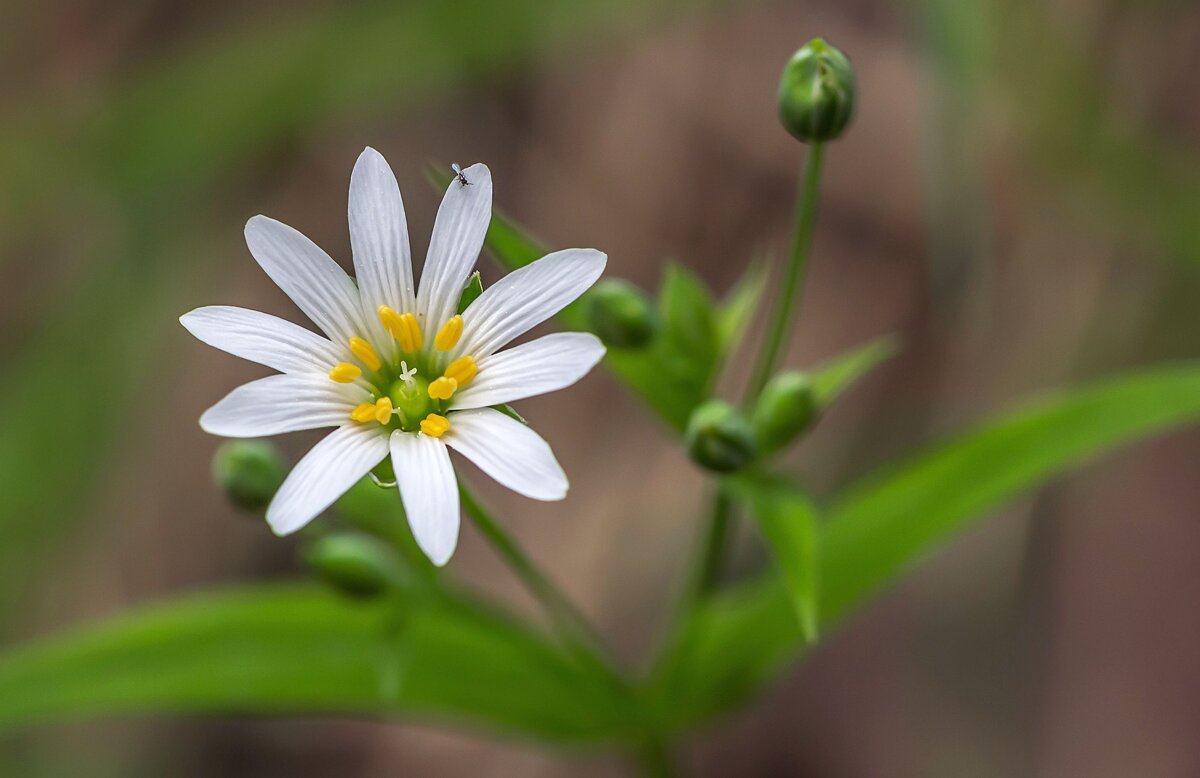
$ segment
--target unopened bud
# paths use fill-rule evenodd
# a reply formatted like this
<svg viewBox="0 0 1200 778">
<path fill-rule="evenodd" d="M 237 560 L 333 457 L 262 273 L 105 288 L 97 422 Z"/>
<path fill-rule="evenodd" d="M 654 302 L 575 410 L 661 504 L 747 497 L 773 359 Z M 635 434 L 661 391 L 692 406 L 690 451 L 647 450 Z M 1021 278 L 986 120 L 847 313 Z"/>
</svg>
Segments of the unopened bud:
<svg viewBox="0 0 1200 778">
<path fill-rule="evenodd" d="M 402 579 L 400 563 L 392 549 L 380 540 L 364 534 L 344 532 L 322 537 L 309 547 L 304 556 L 305 562 L 329 584 L 351 596 L 365 598 L 374 597 L 390 589 L 396 588 Z"/>
<path fill-rule="evenodd" d="M 818 37 L 797 51 L 783 71 L 778 94 L 779 113 L 783 125 L 793 136 L 806 143 L 828 141 L 839 137 L 848 125 L 853 115 L 856 87 L 853 66 L 844 54 Z"/>
<path fill-rule="evenodd" d="M 637 348 L 645 345 L 653 338 L 656 327 L 656 319 L 654 309 L 644 293 L 632 284 L 620 280 L 613 279 L 603 281 L 596 285 L 586 299 L 585 308 L 589 328 L 607 345 L 619 348 Z"/>
<path fill-rule="evenodd" d="M 752 426 L 737 409 L 723 401 L 711 400 L 699 406 L 693 411 L 689 420 L 685 437 L 689 453 L 693 460 L 707 469 L 723 473 L 736 471 L 753 461 L 758 450 Z"/>
<path fill-rule="evenodd" d="M 287 475 L 287 465 L 275 447 L 268 442 L 249 440 L 236 440 L 223 443 L 217 450 L 213 458 L 212 469 L 214 479 L 232 503 L 248 511 L 259 512 L 266 508 Z"/>
<path fill-rule="evenodd" d="M 756 403 L 752 417 L 752 425 L 761 451 L 765 454 L 779 450 L 791 442 L 810 427 L 818 415 L 817 399 L 811 380 L 803 373 L 796 370 L 778 374 L 767 384 Z"/>
</svg>

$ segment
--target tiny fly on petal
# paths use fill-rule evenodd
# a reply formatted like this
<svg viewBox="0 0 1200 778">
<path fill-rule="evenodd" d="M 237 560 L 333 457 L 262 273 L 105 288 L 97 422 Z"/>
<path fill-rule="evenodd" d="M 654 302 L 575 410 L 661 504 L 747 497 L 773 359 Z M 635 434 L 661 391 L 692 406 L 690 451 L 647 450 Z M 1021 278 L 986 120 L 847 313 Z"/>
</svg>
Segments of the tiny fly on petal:
<svg viewBox="0 0 1200 778">
<path fill-rule="evenodd" d="M 464 187 L 472 184 L 466 177 L 460 166 L 456 163 L 452 163 L 451 166 L 452 170 L 459 182 L 461 187 Z"/>
</svg>

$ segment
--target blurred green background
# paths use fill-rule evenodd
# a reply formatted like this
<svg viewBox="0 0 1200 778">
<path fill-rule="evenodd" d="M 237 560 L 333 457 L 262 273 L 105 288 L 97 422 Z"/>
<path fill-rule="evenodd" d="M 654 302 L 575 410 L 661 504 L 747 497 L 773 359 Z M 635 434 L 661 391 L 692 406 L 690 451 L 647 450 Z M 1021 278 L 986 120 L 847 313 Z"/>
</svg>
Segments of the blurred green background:
<svg viewBox="0 0 1200 778">
<path fill-rule="evenodd" d="M 1193 0 L 766 0 L 740 3 L 663 0 L 234 3 L 69 1 L 0 7 L 0 638 L 5 644 L 196 587 L 300 575 L 294 545 L 226 506 L 209 481 L 209 459 L 218 441 L 198 430 L 197 415 L 232 386 L 264 372 L 196 343 L 174 319 L 199 304 L 231 303 L 299 317 L 252 261 L 240 237 L 244 220 L 261 211 L 299 228 L 343 262 L 350 258 L 344 208 L 350 168 L 364 144 L 381 149 L 400 177 L 417 255 L 422 254 L 438 199 L 422 175 L 428 161 L 488 162 L 495 176 L 497 204 L 555 246 L 597 246 L 610 254 L 610 273 L 653 287 L 668 256 L 694 267 L 718 290 L 729 288 L 752 256 L 785 250 L 800 150 L 773 118 L 777 75 L 795 47 L 819 34 L 848 52 L 858 69 L 861 101 L 852 131 L 830 149 L 812 271 L 789 364 L 809 364 L 888 331 L 901 333 L 906 350 L 833 411 L 793 460 L 817 493 L 1036 390 L 1200 354 L 1200 94 L 1200 7 Z M 700 773 L 844 776 L 1192 775 L 1200 763 L 1200 611 L 1199 434 L 1174 434 L 1114 455 L 972 532 L 825 643 L 806 664 L 749 709 L 703 732 L 688 757 Z M 692 540 L 702 479 L 645 412 L 599 371 L 574 390 L 521 407 L 555 447 L 575 486 L 568 502 L 544 506 L 478 483 L 521 539 L 629 657 L 644 655 Z M 528 745 L 408 725 L 346 721 L 209 718 L 87 722 L 0 740 L 3 775 L 285 776 L 430 774 L 619 775 L 624 766 L 603 756 L 543 756 Z M 513 580 L 468 528 L 453 572 L 528 606 Z M 739 558 L 750 567 L 762 552 L 746 537 Z M 294 457 L 311 441 L 299 434 L 284 443 Z"/>
</svg>

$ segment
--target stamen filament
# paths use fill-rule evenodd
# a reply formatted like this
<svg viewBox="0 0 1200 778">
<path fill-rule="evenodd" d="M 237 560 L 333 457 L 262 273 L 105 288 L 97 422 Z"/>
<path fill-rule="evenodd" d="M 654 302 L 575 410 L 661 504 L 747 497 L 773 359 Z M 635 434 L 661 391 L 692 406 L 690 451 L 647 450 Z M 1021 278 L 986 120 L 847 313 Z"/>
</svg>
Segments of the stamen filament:
<svg viewBox="0 0 1200 778">
<path fill-rule="evenodd" d="M 371 370 L 375 371 L 380 369 L 382 363 L 377 353 L 370 343 L 363 339 L 358 337 L 352 337 L 349 342 L 349 347 L 352 353 L 364 364 Z"/>
<path fill-rule="evenodd" d="M 450 429 L 450 423 L 446 417 L 436 414 L 430 413 L 420 424 L 421 431 L 425 434 L 432 437 L 440 437 Z"/>
<path fill-rule="evenodd" d="M 437 335 L 434 342 L 435 347 L 440 351 L 445 352 L 453 348 L 458 342 L 461 337 L 463 330 L 463 320 L 461 315 L 456 315 L 445 323 Z"/>
<path fill-rule="evenodd" d="M 457 384 L 457 388 L 461 388 L 470 382 L 475 376 L 477 372 L 477 368 L 475 360 L 470 356 L 464 356 L 451 362 L 445 371 L 444 376 L 455 380 Z"/>
<path fill-rule="evenodd" d="M 362 370 L 358 366 L 348 363 L 343 362 L 332 368 L 329 373 L 329 377 L 334 381 L 340 383 L 351 383 L 356 379 L 362 375 Z"/>
</svg>

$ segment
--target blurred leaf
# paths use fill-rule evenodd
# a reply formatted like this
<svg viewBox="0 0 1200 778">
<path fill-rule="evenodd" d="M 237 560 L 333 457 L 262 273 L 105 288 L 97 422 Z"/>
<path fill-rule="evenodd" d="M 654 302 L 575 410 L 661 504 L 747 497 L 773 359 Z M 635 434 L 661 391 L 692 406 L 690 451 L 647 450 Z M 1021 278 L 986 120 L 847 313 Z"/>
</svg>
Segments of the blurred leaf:
<svg viewBox="0 0 1200 778">
<path fill-rule="evenodd" d="M 847 390 L 881 363 L 895 355 L 899 349 L 899 341 L 895 336 L 889 335 L 872 341 L 863 346 L 846 352 L 816 367 L 812 372 L 812 379 L 819 406 L 823 408 L 828 407 Z"/>
<path fill-rule="evenodd" d="M 739 343 L 759 306 L 768 278 L 765 262 L 752 262 L 742 275 L 735 286 L 719 304 L 717 314 L 717 328 L 721 353 L 725 355 Z"/>
<path fill-rule="evenodd" d="M 711 381 L 720 352 L 717 334 L 716 307 L 712 296 L 701 280 L 688 269 L 675 263 L 667 265 L 659 296 L 660 317 L 663 323 L 662 337 L 667 343 L 667 351 L 663 356 L 670 359 L 671 363 L 663 366 L 676 372 L 683 377 L 706 387 Z"/>
<path fill-rule="evenodd" d="M 819 605 L 818 601 L 819 527 L 815 509 L 806 495 L 798 488 L 782 479 L 759 476 L 741 476 L 731 480 L 728 488 L 750 504 L 753 515 L 775 559 L 793 605 L 796 617 L 806 643 L 812 643 L 817 639 Z"/>
<path fill-rule="evenodd" d="M 451 597 L 431 607 L 396 608 L 394 603 L 362 603 L 305 586 L 278 586 L 203 595 L 131 613 L 0 655 L 0 728 L 11 729 L 49 721 L 99 714 L 143 713 L 340 713 L 367 716 L 416 716 L 491 727 L 554 741 L 589 741 L 621 738 L 638 725 L 638 717 L 610 685 L 594 682 L 560 651 L 507 616 Z"/>
<path fill-rule="evenodd" d="M 1033 402 L 870 478 L 850 490 L 828 510 L 820 545 L 820 622 L 827 630 L 899 575 L 951 539 L 955 532 L 1010 500 L 1090 458 L 1147 435 L 1200 421 L 1200 365 L 1182 365 L 1155 369 Z M 715 597 L 694 614 L 676 648 L 664 661 L 658 682 L 674 725 L 702 718 L 730 706 L 776 674 L 802 647 L 802 633 L 793 616 L 793 600 L 782 577 L 771 573 Z"/>
</svg>

